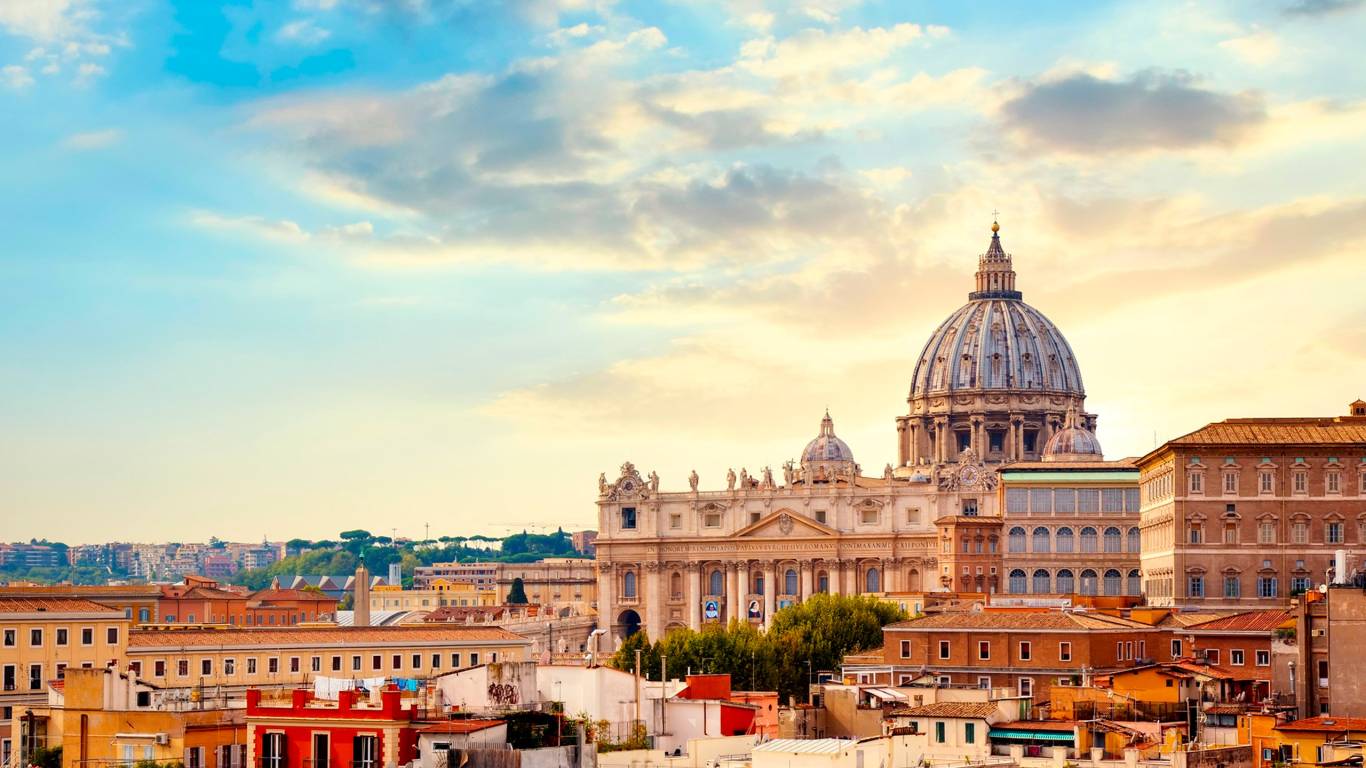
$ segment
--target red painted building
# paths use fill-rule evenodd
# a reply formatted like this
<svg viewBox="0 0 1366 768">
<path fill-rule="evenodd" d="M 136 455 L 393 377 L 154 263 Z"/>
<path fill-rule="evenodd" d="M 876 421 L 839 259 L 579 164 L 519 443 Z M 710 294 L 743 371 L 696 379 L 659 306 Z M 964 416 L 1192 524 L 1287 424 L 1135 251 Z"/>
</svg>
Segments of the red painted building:
<svg viewBox="0 0 1366 768">
<path fill-rule="evenodd" d="M 308 690 L 293 690 L 289 699 L 264 699 L 259 689 L 250 689 L 247 694 L 248 764 L 262 768 L 374 768 L 407 763 L 415 758 L 418 727 L 413 708 L 402 700 L 400 691 L 392 686 L 381 691 L 376 702 L 353 691 L 339 691 L 337 701 L 315 699 Z"/>
</svg>

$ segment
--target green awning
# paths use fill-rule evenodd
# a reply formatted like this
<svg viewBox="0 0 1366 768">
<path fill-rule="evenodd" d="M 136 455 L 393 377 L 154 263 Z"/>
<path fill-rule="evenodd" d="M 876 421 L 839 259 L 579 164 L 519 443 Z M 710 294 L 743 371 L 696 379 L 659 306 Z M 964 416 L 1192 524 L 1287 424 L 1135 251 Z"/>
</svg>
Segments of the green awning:
<svg viewBox="0 0 1366 768">
<path fill-rule="evenodd" d="M 1075 735 L 1069 732 L 1047 731 L 1029 731 L 1009 729 L 998 729 L 994 728 L 989 730 L 989 737 L 995 739 L 1023 739 L 1039 741 L 1072 743 Z"/>
</svg>

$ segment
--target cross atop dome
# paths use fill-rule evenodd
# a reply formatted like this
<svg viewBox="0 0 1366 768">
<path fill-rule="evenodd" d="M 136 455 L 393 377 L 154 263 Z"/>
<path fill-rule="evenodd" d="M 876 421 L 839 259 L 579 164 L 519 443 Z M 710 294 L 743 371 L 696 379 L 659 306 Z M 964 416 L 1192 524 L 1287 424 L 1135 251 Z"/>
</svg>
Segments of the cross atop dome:
<svg viewBox="0 0 1366 768">
<path fill-rule="evenodd" d="M 1005 252 L 1001 244 L 999 234 L 999 223 L 994 220 L 991 229 L 993 234 L 987 251 L 979 257 L 979 266 L 976 275 L 976 290 L 969 295 L 969 299 L 1022 299 L 1022 294 L 1015 289 L 1015 273 L 1013 269 L 1011 256 Z"/>
</svg>

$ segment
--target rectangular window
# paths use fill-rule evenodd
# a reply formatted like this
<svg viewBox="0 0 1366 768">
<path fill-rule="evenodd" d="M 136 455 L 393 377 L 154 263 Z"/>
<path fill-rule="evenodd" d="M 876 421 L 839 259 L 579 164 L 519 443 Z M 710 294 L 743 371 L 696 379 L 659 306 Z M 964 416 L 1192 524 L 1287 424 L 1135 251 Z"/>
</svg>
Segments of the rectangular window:
<svg viewBox="0 0 1366 768">
<path fill-rule="evenodd" d="M 1275 598 L 1278 594 L 1278 579 L 1274 576 L 1264 576 L 1258 578 L 1258 596 L 1261 598 Z"/>
<path fill-rule="evenodd" d="M 161 678 L 166 676 L 166 662 L 163 660 L 156 660 L 153 667 L 155 677 Z"/>
<path fill-rule="evenodd" d="M 268 674 L 279 674 L 279 657 L 271 657 L 267 659 L 267 670 Z"/>
<path fill-rule="evenodd" d="M 937 743 L 945 743 L 946 739 L 946 724 L 942 721 L 935 721 L 935 738 Z"/>
<path fill-rule="evenodd" d="M 939 654 L 938 658 L 942 660 L 946 660 L 950 658 L 950 642 L 942 639 L 939 643 Z"/>
<path fill-rule="evenodd" d="M 90 627 L 81 628 L 81 644 L 84 646 L 90 646 L 94 644 L 94 628 Z"/>
<path fill-rule="evenodd" d="M 469 664 L 471 667 L 479 665 L 479 653 L 473 651 L 470 655 Z"/>
<path fill-rule="evenodd" d="M 342 657 L 335 655 L 331 657 L 331 667 L 332 671 L 342 671 Z"/>
<path fill-rule="evenodd" d="M 1240 649 L 1231 649 L 1230 651 L 1229 664 L 1235 666 L 1243 666 L 1245 659 L 1244 651 Z"/>
<path fill-rule="evenodd" d="M 1269 494 L 1273 492 L 1273 476 L 1271 472 L 1264 471 L 1259 473 L 1259 492 L 1265 494 Z"/>
<path fill-rule="evenodd" d="M 1239 598 L 1241 592 L 1240 577 L 1235 575 L 1226 575 L 1224 578 L 1224 596 L 1227 598 Z"/>
<path fill-rule="evenodd" d="M 310 671 L 315 673 L 322 671 L 322 661 L 320 656 L 312 656 L 310 659 Z"/>
<path fill-rule="evenodd" d="M 30 630 L 30 647 L 41 647 L 43 644 L 43 630 L 40 628 L 35 628 Z"/>
<path fill-rule="evenodd" d="M 17 643 L 17 631 L 14 629 L 5 629 L 3 632 L 3 647 L 14 647 Z"/>
<path fill-rule="evenodd" d="M 977 679 L 977 688 L 984 690 L 989 690 L 991 687 L 991 676 L 979 676 Z"/>
<path fill-rule="evenodd" d="M 461 666 L 461 654 L 457 653 L 452 653 L 450 656 L 451 667 L 454 669 L 459 669 Z"/>
<path fill-rule="evenodd" d="M 185 659 L 177 660 L 177 677 L 189 677 L 189 661 Z"/>
<path fill-rule="evenodd" d="M 106 631 L 106 640 L 107 644 L 114 645 L 118 644 L 119 640 L 119 629 L 116 627 L 109 627 Z"/>
<path fill-rule="evenodd" d="M 1202 539 L 1202 527 L 1198 524 L 1192 524 L 1189 528 L 1189 534 L 1188 536 L 1190 544 L 1200 544 Z"/>
<path fill-rule="evenodd" d="M 1138 655 L 1140 659 L 1147 659 L 1146 648 L 1146 641 L 1140 640 L 1138 643 Z"/>
<path fill-rule="evenodd" d="M 1334 471 L 1326 474 L 1326 489 L 1327 493 L 1335 494 L 1340 493 L 1340 474 Z"/>
<path fill-rule="evenodd" d="M 1255 650 L 1255 665 L 1261 667 L 1266 666 L 1270 666 L 1271 659 L 1269 650 Z"/>
<path fill-rule="evenodd" d="M 301 661 L 299 657 L 290 657 L 289 661 L 290 673 L 299 673 L 301 670 Z"/>
<path fill-rule="evenodd" d="M 201 659 L 201 670 L 200 674 L 203 676 L 211 676 L 213 664 L 212 659 L 206 659 Z"/>
<path fill-rule="evenodd" d="M 371 668 L 376 671 L 382 669 L 382 659 L 381 655 L 376 654 L 372 655 Z"/>
<path fill-rule="evenodd" d="M 636 509 L 633 507 L 623 507 L 620 514 L 621 526 L 622 530 L 631 530 L 636 528 Z"/>
<path fill-rule="evenodd" d="M 1205 650 L 1205 655 L 1210 664 L 1217 665 L 1220 663 L 1221 653 L 1219 649 L 1212 648 Z"/>
<path fill-rule="evenodd" d="M 1198 574 L 1193 574 L 1188 576 L 1188 597 L 1205 597 L 1203 576 Z"/>
<path fill-rule="evenodd" d="M 1170 645 L 1170 654 L 1173 659 L 1181 658 L 1182 654 L 1182 641 L 1178 639 L 1172 639 Z"/>
<path fill-rule="evenodd" d="M 250 657 L 246 659 L 246 673 L 249 675 L 253 675 L 257 674 L 258 665 L 256 657 Z"/>
<path fill-rule="evenodd" d="M 269 732 L 262 735 L 261 768 L 285 768 L 285 753 L 286 747 L 285 734 L 281 732 Z"/>
<path fill-rule="evenodd" d="M 1275 523 L 1268 521 L 1259 522 L 1258 533 L 1258 540 L 1260 544 L 1274 544 L 1276 539 L 1275 534 Z"/>
<path fill-rule="evenodd" d="M 1233 472 L 1225 472 L 1223 476 L 1223 489 L 1225 494 L 1236 494 L 1237 490 L 1237 473 Z"/>
<path fill-rule="evenodd" d="M 1194 494 L 1198 494 L 1202 493 L 1203 483 L 1203 474 L 1199 472 L 1192 472 L 1189 476 L 1190 493 Z"/>
<path fill-rule="evenodd" d="M 351 658 L 351 669 L 354 671 L 360 671 L 362 668 L 362 657 L 359 655 L 353 655 Z"/>
<path fill-rule="evenodd" d="M 1030 641 L 1021 641 L 1019 644 L 1019 660 L 1024 661 L 1029 661 L 1032 657 L 1032 646 Z"/>
<path fill-rule="evenodd" d="M 971 722 L 964 723 L 964 742 L 967 744 L 971 744 L 975 743 L 975 723 Z"/>
<path fill-rule="evenodd" d="M 1325 528 L 1326 542 L 1330 544 L 1338 544 L 1344 542 L 1343 529 L 1343 524 L 1340 522 L 1328 522 Z"/>
<path fill-rule="evenodd" d="M 1308 524 L 1304 522 L 1295 522 L 1292 527 L 1292 541 L 1296 544 L 1306 544 L 1308 539 Z"/>
<path fill-rule="evenodd" d="M 422 667 L 422 654 L 412 654 L 411 659 L 411 666 L 414 671 L 420 670 Z"/>
<path fill-rule="evenodd" d="M 55 644 L 58 646 L 64 646 L 68 645 L 68 630 L 65 628 L 57 628 L 55 632 Z"/>
<path fill-rule="evenodd" d="M 312 740 L 312 763 L 310 768 L 328 768 L 330 755 L 330 738 L 328 733 L 314 733 Z"/>
<path fill-rule="evenodd" d="M 1064 662 L 1071 661 L 1072 657 L 1072 646 L 1070 642 L 1059 642 L 1059 659 Z"/>
<path fill-rule="evenodd" d="M 231 658 L 227 658 L 223 660 L 223 671 L 225 676 L 230 676 L 235 674 L 235 659 Z"/>
<path fill-rule="evenodd" d="M 1304 471 L 1296 471 L 1293 476 L 1294 492 L 1298 494 L 1302 494 L 1307 493 L 1308 473 Z"/>
<path fill-rule="evenodd" d="M 1229 522 L 1225 524 L 1223 542 L 1226 544 L 1237 544 L 1239 540 L 1238 524 L 1234 522 Z"/>
<path fill-rule="evenodd" d="M 900 643 L 900 655 L 902 659 L 910 658 L 911 650 L 911 642 L 908 640 L 902 640 Z"/>
<path fill-rule="evenodd" d="M 1021 678 L 1019 682 L 1019 692 L 1022 697 L 1032 697 L 1033 691 L 1033 682 L 1032 678 Z"/>
<path fill-rule="evenodd" d="M 1133 651 L 1133 641 L 1125 641 L 1125 660 L 1133 660 L 1134 656 Z"/>
<path fill-rule="evenodd" d="M 29 690 L 34 691 L 42 690 L 43 682 L 42 664 L 31 664 L 29 668 Z"/>
<path fill-rule="evenodd" d="M 980 660 L 990 660 L 990 641 L 979 641 L 978 651 Z"/>
</svg>

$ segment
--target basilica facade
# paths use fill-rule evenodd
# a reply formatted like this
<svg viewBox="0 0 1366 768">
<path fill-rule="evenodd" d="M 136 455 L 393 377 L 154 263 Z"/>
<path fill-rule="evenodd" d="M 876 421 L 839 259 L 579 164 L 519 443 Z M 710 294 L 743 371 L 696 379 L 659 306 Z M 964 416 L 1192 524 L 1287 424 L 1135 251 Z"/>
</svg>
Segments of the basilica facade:
<svg viewBox="0 0 1366 768">
<path fill-rule="evenodd" d="M 1076 443 L 1094 430 L 1096 415 L 1087 413 L 1080 369 L 1066 340 L 1053 322 L 1022 300 L 1010 255 L 1003 250 L 996 224 L 987 250 L 978 257 L 976 284 L 967 301 L 935 330 L 914 364 L 906 414 L 895 418 L 897 458 L 879 473 L 865 474 L 827 412 L 797 463 L 755 471 L 726 469 L 723 487 L 704 488 L 695 470 L 683 490 L 662 490 L 660 478 L 625 462 L 613 479 L 599 477 L 598 608 L 601 629 L 617 640 L 642 628 L 655 638 L 671 629 L 738 620 L 765 626 L 779 608 L 819 592 L 842 594 L 933 591 L 1003 591 L 1000 468 L 1010 462 L 1098 460 L 1099 448 L 1078 454 Z"/>
</svg>

